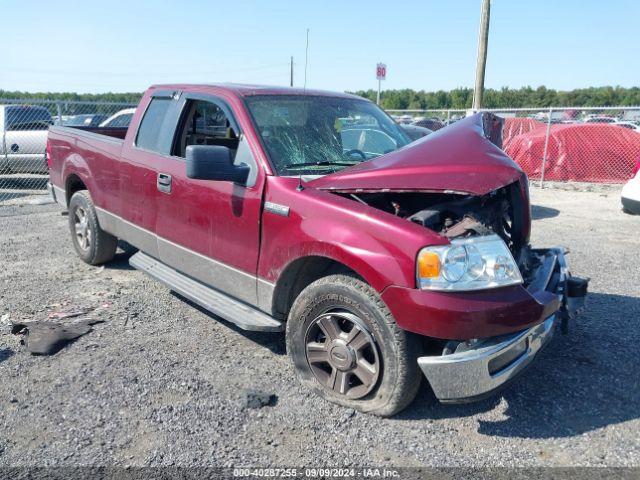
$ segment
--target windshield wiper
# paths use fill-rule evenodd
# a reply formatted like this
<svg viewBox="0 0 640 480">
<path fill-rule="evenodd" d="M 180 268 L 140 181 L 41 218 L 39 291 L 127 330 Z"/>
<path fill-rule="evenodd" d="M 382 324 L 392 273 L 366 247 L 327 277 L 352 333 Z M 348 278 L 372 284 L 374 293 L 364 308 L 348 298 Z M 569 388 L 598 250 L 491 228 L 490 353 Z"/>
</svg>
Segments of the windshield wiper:
<svg viewBox="0 0 640 480">
<path fill-rule="evenodd" d="M 307 167 L 324 166 L 330 167 L 331 166 L 352 166 L 361 163 L 360 161 L 349 161 L 351 162 L 343 161 L 318 161 L 316 162 L 308 162 L 294 163 L 288 164 L 284 166 L 285 169 L 290 170 Z"/>
</svg>

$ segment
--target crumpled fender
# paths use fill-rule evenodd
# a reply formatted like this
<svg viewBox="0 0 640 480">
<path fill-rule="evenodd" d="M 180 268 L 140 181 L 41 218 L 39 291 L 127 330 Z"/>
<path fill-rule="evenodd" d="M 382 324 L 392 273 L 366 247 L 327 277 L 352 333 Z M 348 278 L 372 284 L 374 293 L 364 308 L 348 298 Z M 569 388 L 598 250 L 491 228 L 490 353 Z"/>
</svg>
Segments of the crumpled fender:
<svg viewBox="0 0 640 480">
<path fill-rule="evenodd" d="M 262 220 L 262 236 L 258 275 L 262 279 L 276 283 L 288 265 L 300 258 L 314 256 L 330 258 L 349 267 L 361 276 L 375 289 L 380 292 L 389 285 L 415 286 L 415 262 L 418 251 L 426 245 L 448 244 L 448 240 L 423 227 L 354 201 L 329 193 L 310 188 L 299 191 L 294 188 L 298 179 L 269 176 L 265 201 L 289 207 L 288 216 L 279 215 L 264 209 Z"/>
</svg>

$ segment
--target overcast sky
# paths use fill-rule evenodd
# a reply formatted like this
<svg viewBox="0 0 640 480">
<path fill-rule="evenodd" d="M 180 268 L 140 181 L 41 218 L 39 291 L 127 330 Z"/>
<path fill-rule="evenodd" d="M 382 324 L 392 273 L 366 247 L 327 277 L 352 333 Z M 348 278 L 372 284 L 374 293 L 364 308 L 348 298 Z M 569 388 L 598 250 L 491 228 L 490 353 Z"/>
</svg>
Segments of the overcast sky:
<svg viewBox="0 0 640 480">
<path fill-rule="evenodd" d="M 0 0 L 3 46 L 0 87 L 6 90 L 100 92 L 142 91 L 151 83 L 187 82 L 206 83 L 225 81 L 285 85 L 289 82 L 289 56 L 294 55 L 296 86 L 303 83 L 306 27 L 311 28 L 307 79 L 309 87 L 341 91 L 376 88 L 375 66 L 378 61 L 386 62 L 389 76 L 382 88 L 445 89 L 473 85 L 481 0 L 343 1 L 168 1 L 112 0 L 108 2 Z M 545 86 L 560 89 L 607 85 L 636 86 L 640 84 L 640 41 L 637 34 L 640 23 L 640 0 L 493 0 L 486 81 L 486 87 Z"/>
</svg>

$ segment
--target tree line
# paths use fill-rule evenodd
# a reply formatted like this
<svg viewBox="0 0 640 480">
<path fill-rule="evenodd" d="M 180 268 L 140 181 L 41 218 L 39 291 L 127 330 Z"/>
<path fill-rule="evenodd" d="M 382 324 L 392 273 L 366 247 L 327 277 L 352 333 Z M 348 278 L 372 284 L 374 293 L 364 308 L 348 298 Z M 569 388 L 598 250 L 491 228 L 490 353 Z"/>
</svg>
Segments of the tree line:
<svg viewBox="0 0 640 480">
<path fill-rule="evenodd" d="M 483 108 L 520 108 L 563 107 L 636 106 L 640 106 L 640 87 L 629 88 L 605 86 L 576 89 L 569 91 L 559 91 L 542 86 L 535 89 L 527 86 L 517 89 L 504 87 L 500 89 L 485 89 L 483 104 Z M 417 91 L 410 89 L 393 90 L 381 91 L 381 106 L 386 109 L 467 109 L 472 107 L 473 89 L 469 88 L 458 88 L 448 91 L 440 90 L 435 92 Z M 352 92 L 375 102 L 377 92 L 373 90 Z"/>
<path fill-rule="evenodd" d="M 640 87 L 625 88 L 608 86 L 584 88 L 567 91 L 559 91 L 541 86 L 535 89 L 528 86 L 517 89 L 507 88 L 485 90 L 483 107 L 488 108 L 524 108 L 528 107 L 539 108 L 556 106 L 563 107 L 575 106 L 579 107 L 618 106 L 640 106 Z M 383 91 L 381 95 L 381 106 L 386 109 L 471 109 L 473 93 L 472 88 L 457 88 L 449 91 L 440 90 L 434 92 L 418 91 L 410 89 L 390 90 Z M 52 100 L 138 103 L 142 94 L 138 92 L 120 93 L 81 94 L 68 92 L 62 93 L 40 92 L 36 93 L 0 90 L 0 99 L 31 99 Z M 352 92 L 358 95 L 376 101 L 376 91 L 371 89 Z"/>
</svg>

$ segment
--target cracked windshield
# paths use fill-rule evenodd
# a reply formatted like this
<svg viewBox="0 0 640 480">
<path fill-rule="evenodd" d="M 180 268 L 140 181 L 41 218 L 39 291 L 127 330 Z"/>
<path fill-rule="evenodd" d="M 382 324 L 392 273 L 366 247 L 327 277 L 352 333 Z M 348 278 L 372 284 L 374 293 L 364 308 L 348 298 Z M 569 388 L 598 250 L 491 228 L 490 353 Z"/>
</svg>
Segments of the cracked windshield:
<svg viewBox="0 0 640 480">
<path fill-rule="evenodd" d="M 247 103 L 271 160 L 278 174 L 283 176 L 307 174 L 318 175 L 328 174 L 388 153 L 409 144 L 410 140 L 392 119 L 373 103 L 357 99 L 323 96 L 295 96 L 266 95 L 247 97 Z"/>
</svg>

